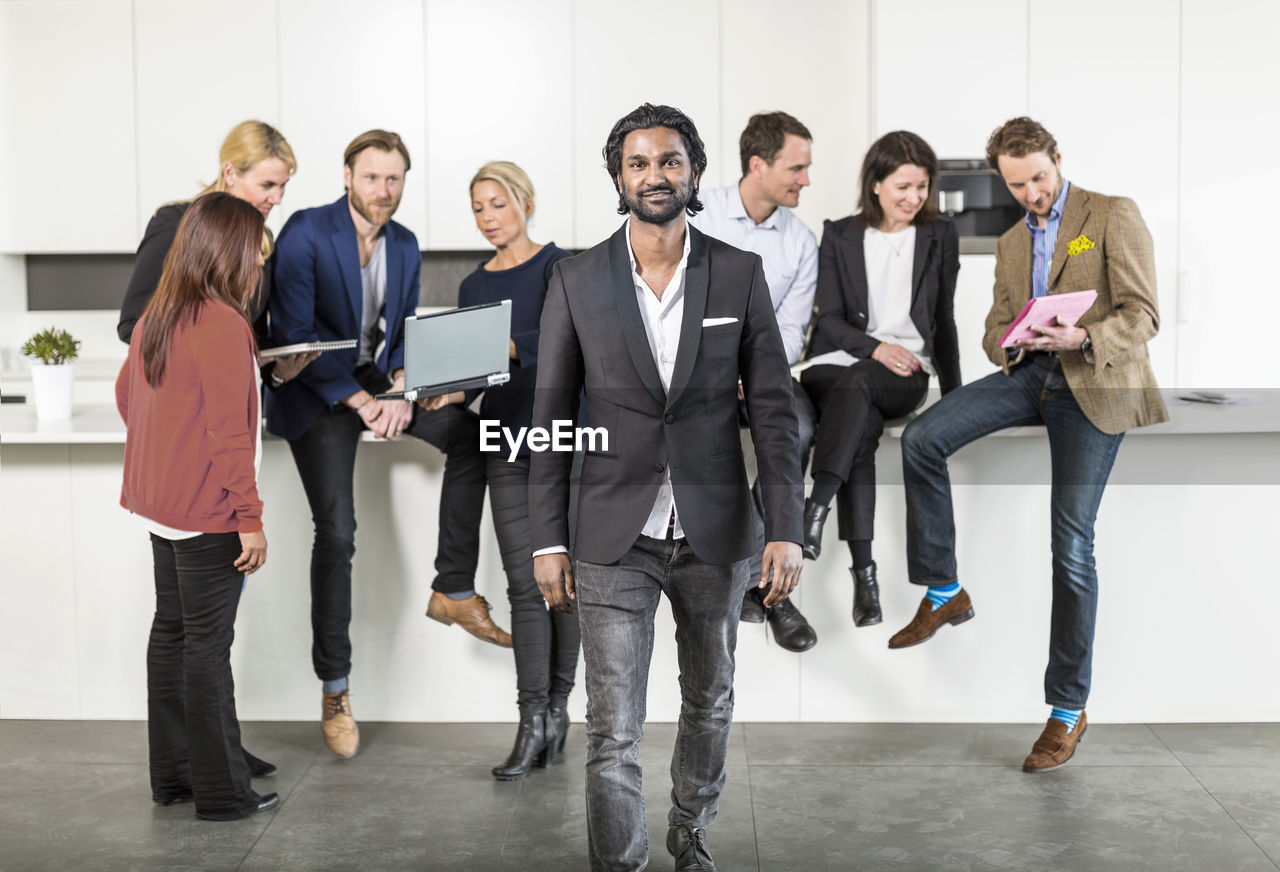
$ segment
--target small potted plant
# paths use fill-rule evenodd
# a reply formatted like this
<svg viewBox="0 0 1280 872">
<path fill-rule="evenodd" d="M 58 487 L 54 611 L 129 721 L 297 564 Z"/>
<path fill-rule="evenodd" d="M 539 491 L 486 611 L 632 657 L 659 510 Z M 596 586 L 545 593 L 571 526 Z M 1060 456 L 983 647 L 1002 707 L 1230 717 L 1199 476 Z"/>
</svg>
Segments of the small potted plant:
<svg viewBox="0 0 1280 872">
<path fill-rule="evenodd" d="M 31 336 L 21 347 L 21 353 L 31 360 L 32 378 L 36 399 L 37 417 L 43 419 L 63 419 L 71 417 L 73 380 L 71 362 L 77 358 L 81 343 L 64 330 L 48 328 Z"/>
</svg>

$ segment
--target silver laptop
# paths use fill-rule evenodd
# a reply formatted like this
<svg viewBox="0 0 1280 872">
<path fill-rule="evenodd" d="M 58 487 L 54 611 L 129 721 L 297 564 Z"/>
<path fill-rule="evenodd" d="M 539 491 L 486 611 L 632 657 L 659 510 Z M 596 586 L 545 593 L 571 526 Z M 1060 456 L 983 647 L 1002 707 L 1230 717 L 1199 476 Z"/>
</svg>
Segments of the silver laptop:
<svg viewBox="0 0 1280 872">
<path fill-rule="evenodd" d="M 411 316 L 405 319 L 405 391 L 380 394 L 378 400 L 399 399 L 411 401 L 461 390 L 494 386 L 509 381 L 509 345 L 511 314 L 511 300 L 457 309 L 421 316 Z"/>
</svg>

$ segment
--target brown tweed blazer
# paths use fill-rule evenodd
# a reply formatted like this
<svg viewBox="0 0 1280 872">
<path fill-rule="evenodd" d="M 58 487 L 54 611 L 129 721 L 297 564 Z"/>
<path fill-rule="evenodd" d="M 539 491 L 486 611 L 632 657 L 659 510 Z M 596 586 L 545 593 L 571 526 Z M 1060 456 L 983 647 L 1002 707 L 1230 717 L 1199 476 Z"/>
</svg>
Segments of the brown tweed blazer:
<svg viewBox="0 0 1280 872">
<path fill-rule="evenodd" d="M 1167 421 L 1168 413 L 1151 369 L 1146 344 L 1158 331 L 1159 321 L 1152 240 L 1133 200 L 1092 193 L 1072 184 L 1069 189 L 1050 267 L 1048 294 L 1095 289 L 1099 296 L 1077 324 L 1087 329 L 1094 347 L 1088 355 L 1077 350 L 1060 352 L 1063 372 L 1075 398 L 1090 421 L 1103 433 L 1116 434 L 1131 428 Z M 1032 295 L 1032 239 L 1025 222 L 1021 220 L 997 241 L 993 305 L 987 317 L 983 346 L 989 358 L 1006 372 L 1022 359 L 1022 351 L 1011 361 L 997 342 Z"/>
</svg>

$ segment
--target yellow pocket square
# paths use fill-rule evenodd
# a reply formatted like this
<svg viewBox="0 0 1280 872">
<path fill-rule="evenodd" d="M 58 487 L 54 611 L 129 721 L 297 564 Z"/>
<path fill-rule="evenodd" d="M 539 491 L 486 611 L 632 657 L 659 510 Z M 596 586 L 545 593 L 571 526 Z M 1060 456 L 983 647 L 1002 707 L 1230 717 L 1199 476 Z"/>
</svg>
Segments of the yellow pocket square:
<svg viewBox="0 0 1280 872">
<path fill-rule="evenodd" d="M 1083 234 L 1068 243 L 1068 255 L 1069 257 L 1078 255 L 1094 248 L 1096 244 Z"/>
</svg>

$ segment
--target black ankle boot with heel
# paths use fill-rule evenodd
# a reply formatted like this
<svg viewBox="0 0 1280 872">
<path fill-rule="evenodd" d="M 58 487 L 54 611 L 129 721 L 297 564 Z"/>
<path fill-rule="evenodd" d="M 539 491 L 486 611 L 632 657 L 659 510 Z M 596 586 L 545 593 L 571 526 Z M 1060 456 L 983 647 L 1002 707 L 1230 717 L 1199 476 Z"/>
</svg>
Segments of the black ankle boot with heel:
<svg viewBox="0 0 1280 872">
<path fill-rule="evenodd" d="M 548 743 L 546 731 L 547 712 L 545 708 L 528 713 L 522 713 L 514 745 L 510 755 L 504 762 L 491 770 L 495 779 L 501 781 L 513 781 L 523 779 L 533 765 L 543 765 L 548 751 Z"/>
<path fill-rule="evenodd" d="M 851 568 L 855 587 L 852 612 L 853 621 L 856 627 L 861 627 L 878 624 L 883 620 L 879 599 L 879 591 L 876 573 L 876 564 L 873 562 L 862 569 Z"/>
</svg>

